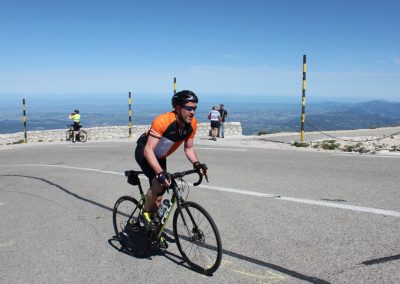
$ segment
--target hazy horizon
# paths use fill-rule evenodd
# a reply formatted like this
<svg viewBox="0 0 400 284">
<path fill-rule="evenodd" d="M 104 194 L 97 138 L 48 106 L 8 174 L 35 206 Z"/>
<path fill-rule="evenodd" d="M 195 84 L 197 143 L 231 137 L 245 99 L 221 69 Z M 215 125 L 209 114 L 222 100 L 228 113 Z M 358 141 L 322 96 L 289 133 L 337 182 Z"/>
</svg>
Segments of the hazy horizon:
<svg viewBox="0 0 400 284">
<path fill-rule="evenodd" d="M 128 119 L 128 95 L 114 94 L 115 95 L 82 97 L 72 96 L 37 96 L 33 98 L 26 97 L 26 109 L 28 126 L 29 130 L 54 129 L 59 129 L 70 123 L 68 116 L 75 108 L 80 110 L 84 127 L 123 125 L 127 125 Z M 291 98 L 266 96 L 262 97 L 240 96 L 227 98 L 226 96 L 201 96 L 196 115 L 199 122 L 208 122 L 207 115 L 212 107 L 223 103 L 228 112 L 228 121 L 234 121 L 241 122 L 244 135 L 257 133 L 259 131 L 277 132 L 297 129 L 300 125 L 301 103 L 301 97 L 295 100 Z M 325 129 L 365 127 L 373 127 L 400 123 L 400 103 L 374 100 L 374 104 L 369 100 L 359 102 L 359 97 L 354 102 L 348 99 L 337 101 L 307 99 L 306 108 L 306 121 Z M 132 121 L 134 125 L 149 125 L 156 115 L 172 110 L 170 95 L 151 94 L 133 94 L 132 99 Z M 7 102 L 0 99 L 0 133 L 9 133 L 23 131 L 22 98 L 10 97 Z"/>
<path fill-rule="evenodd" d="M 5 106 L 21 104 L 23 97 L 27 102 L 31 103 L 35 102 L 40 103 L 46 102 L 65 103 L 70 101 L 80 104 L 93 103 L 100 102 L 113 104 L 120 103 L 127 104 L 128 92 L 124 93 L 36 93 L 0 93 L 0 108 Z M 258 94 L 239 94 L 217 93 L 197 93 L 199 97 L 200 103 L 228 104 L 231 102 L 264 103 L 276 103 L 301 104 L 302 97 L 300 91 L 298 96 L 256 95 Z M 371 97 L 365 96 L 349 97 L 345 96 L 319 97 L 313 94 L 306 94 L 306 105 L 310 103 L 324 103 L 328 102 L 345 103 L 358 103 L 370 101 L 381 100 L 389 102 L 400 102 L 400 97 Z M 172 92 L 164 94 L 151 92 L 131 92 L 132 102 L 140 101 L 151 102 L 151 100 L 158 100 L 166 102 L 170 101 Z"/>
</svg>

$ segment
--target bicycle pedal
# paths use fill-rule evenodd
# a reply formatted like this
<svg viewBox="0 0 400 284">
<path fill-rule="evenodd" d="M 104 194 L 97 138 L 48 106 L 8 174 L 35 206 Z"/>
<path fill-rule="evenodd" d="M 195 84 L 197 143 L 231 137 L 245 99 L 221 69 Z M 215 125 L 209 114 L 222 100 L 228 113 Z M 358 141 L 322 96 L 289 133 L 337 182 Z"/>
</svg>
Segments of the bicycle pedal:
<svg viewBox="0 0 400 284">
<path fill-rule="evenodd" d="M 140 228 L 139 224 L 128 224 L 126 227 L 126 232 L 127 230 L 128 234 L 131 232 L 135 233 L 139 232 Z"/>
<path fill-rule="evenodd" d="M 117 236 L 118 239 L 123 246 L 127 245 L 129 242 L 130 238 L 129 234 L 125 232 L 121 232 L 119 236 Z"/>
<path fill-rule="evenodd" d="M 165 239 L 164 240 L 160 240 L 157 242 L 157 246 L 162 249 L 167 249 L 169 245 L 168 244 Z"/>
</svg>

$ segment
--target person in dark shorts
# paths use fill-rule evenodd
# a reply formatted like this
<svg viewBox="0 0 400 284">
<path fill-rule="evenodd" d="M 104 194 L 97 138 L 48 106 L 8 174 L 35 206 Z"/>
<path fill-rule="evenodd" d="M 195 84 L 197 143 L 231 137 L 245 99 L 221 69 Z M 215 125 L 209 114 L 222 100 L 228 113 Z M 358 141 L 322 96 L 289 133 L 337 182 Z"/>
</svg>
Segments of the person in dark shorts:
<svg viewBox="0 0 400 284">
<path fill-rule="evenodd" d="M 208 116 L 209 120 L 210 118 L 211 126 L 211 132 L 212 140 L 216 141 L 217 137 L 217 134 L 221 119 L 220 114 L 218 110 L 216 110 L 216 106 L 213 106 L 211 111 Z"/>
</svg>

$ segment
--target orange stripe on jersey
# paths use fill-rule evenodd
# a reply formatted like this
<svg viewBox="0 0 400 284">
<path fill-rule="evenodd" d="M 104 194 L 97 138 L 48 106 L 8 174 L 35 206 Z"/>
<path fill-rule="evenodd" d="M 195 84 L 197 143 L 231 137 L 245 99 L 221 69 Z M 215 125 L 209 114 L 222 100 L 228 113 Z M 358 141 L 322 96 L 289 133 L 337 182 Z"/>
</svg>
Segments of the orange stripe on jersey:
<svg viewBox="0 0 400 284">
<path fill-rule="evenodd" d="M 197 130 L 197 121 L 194 117 L 191 122 L 193 123 L 185 125 L 183 129 L 179 129 L 177 121 L 175 112 L 169 112 L 163 114 L 156 117 L 152 123 L 151 128 L 149 134 L 160 138 L 155 150 L 155 154 L 157 158 L 163 158 L 168 156 L 174 152 L 184 141 L 189 139 L 193 139 Z"/>
</svg>

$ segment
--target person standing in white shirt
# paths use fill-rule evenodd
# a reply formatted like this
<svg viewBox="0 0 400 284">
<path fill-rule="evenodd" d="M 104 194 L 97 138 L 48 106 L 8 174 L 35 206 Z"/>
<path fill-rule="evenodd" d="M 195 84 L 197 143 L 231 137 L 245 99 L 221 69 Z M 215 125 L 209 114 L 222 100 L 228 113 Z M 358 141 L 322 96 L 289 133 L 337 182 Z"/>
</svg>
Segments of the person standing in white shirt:
<svg viewBox="0 0 400 284">
<path fill-rule="evenodd" d="M 212 140 L 216 141 L 219 127 L 220 126 L 221 118 L 220 114 L 216 107 L 217 106 L 213 106 L 211 111 L 208 115 L 209 120 L 210 118 L 211 124 L 211 132 Z"/>
</svg>

